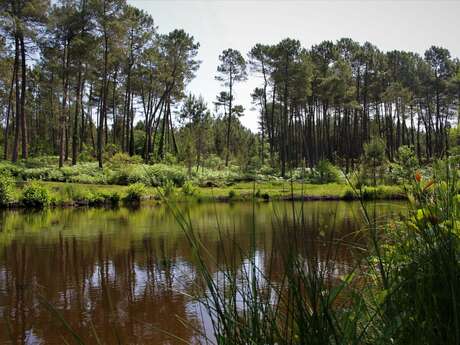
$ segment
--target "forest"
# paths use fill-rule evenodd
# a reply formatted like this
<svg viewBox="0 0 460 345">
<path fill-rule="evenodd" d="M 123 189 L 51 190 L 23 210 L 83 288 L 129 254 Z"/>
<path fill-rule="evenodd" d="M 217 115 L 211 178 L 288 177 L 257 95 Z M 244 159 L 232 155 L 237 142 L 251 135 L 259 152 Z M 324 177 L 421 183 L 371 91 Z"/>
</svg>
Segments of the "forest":
<svg viewBox="0 0 460 345">
<path fill-rule="evenodd" d="M 256 44 L 248 53 L 229 48 L 223 51 L 216 62 L 216 76 L 223 88 L 217 92 L 214 104 L 206 104 L 201 96 L 190 93 L 187 87 L 201 65 L 196 56 L 200 45 L 193 36 L 179 29 L 163 34 L 150 15 L 120 0 L 64 0 L 51 3 L 45 0 L 3 0 L 1 6 L 0 77 L 1 138 L 4 159 L 14 162 L 40 156 L 59 156 L 58 166 L 96 159 L 100 168 L 117 152 L 141 156 L 146 163 L 162 162 L 171 157 L 178 162 L 199 167 L 210 157 L 219 157 L 224 163 L 259 169 L 266 165 L 276 169 L 283 178 L 293 167 L 313 167 L 323 158 L 350 171 L 358 164 L 365 144 L 372 138 L 381 138 L 386 144 L 385 153 L 389 161 L 394 161 L 399 146 L 412 146 L 420 163 L 445 156 L 451 146 L 456 144 L 455 126 L 460 115 L 460 61 L 443 48 L 432 46 L 421 56 L 416 53 L 396 50 L 384 52 L 369 42 L 361 44 L 349 38 L 321 42 L 311 47 L 303 47 L 298 40 L 287 38 L 273 45 Z M 262 82 L 251 95 L 259 114 L 259 132 L 253 133 L 241 125 L 238 118 L 246 112 L 233 93 L 235 85 L 258 76 Z"/>
</svg>

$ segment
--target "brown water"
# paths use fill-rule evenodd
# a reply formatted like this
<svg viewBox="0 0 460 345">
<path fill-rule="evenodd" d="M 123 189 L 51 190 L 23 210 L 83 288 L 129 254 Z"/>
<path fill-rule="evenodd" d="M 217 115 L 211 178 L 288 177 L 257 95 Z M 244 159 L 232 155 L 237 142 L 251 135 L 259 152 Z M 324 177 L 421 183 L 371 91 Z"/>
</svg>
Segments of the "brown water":
<svg viewBox="0 0 460 345">
<path fill-rule="evenodd" d="M 0 214 L 0 344 L 54 344 L 75 343 L 63 320 L 82 338 L 85 344 L 97 344 L 96 334 L 101 344 L 170 344 L 197 343 L 197 338 L 191 328 L 206 329 L 206 318 L 201 315 L 191 297 L 198 275 L 190 246 L 185 235 L 168 209 L 162 205 L 136 209 L 66 209 L 29 213 L 17 211 L 7 211 Z M 273 249 L 283 248 L 290 240 L 288 230 L 295 216 L 299 221 L 301 204 L 279 203 L 263 203 L 255 205 L 255 219 L 251 203 L 203 204 L 182 206 L 183 212 L 188 214 L 205 247 L 216 260 L 208 263 L 211 271 L 218 271 L 217 267 L 226 263 L 222 254 L 236 242 L 241 254 L 234 259 L 243 266 L 250 255 L 255 257 L 263 270 Z M 343 274 L 353 265 L 360 253 L 359 247 L 365 243 L 365 236 L 355 232 L 361 228 L 359 204 L 350 202 L 309 202 L 303 204 L 303 235 L 301 243 L 316 238 L 315 254 L 324 256 L 327 246 L 321 243 L 333 233 L 335 238 L 345 238 L 348 244 L 337 246 L 334 255 L 338 275 Z M 400 203 L 380 203 L 376 208 L 379 218 L 384 219 L 404 209 Z M 255 227 L 255 249 L 250 246 L 253 223 Z"/>
</svg>

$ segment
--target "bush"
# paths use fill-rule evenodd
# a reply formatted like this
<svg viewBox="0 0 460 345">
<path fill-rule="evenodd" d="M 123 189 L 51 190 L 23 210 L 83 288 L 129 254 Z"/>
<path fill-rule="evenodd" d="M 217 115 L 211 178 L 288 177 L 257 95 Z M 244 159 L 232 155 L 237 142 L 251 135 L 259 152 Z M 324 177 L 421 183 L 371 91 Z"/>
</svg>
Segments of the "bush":
<svg viewBox="0 0 460 345">
<path fill-rule="evenodd" d="M 317 164 L 315 168 L 310 172 L 309 178 L 311 183 L 315 183 L 322 184 L 328 183 L 339 182 L 341 174 L 339 169 L 333 165 L 333 164 L 326 160 L 320 160 Z"/>
<path fill-rule="evenodd" d="M 22 202 L 26 207 L 39 208 L 43 208 L 49 206 L 51 200 L 51 196 L 49 192 L 45 187 L 40 184 L 36 182 L 32 182 L 25 186 L 22 192 Z"/>
<path fill-rule="evenodd" d="M 108 198 L 107 198 L 111 205 L 115 206 L 119 204 L 121 198 L 119 193 L 117 192 L 112 192 L 108 194 Z"/>
<path fill-rule="evenodd" d="M 397 154 L 397 162 L 390 165 L 390 172 L 389 177 L 393 180 L 392 182 L 400 183 L 403 182 L 410 182 L 413 180 L 415 173 L 419 167 L 418 161 L 417 157 L 413 148 L 409 146 L 404 145 L 399 148 Z"/>
<path fill-rule="evenodd" d="M 39 157 L 32 157 L 27 159 L 24 163 L 27 168 L 35 168 L 48 167 L 51 165 L 57 165 L 59 160 L 58 156 L 41 156 Z"/>
<path fill-rule="evenodd" d="M 364 153 L 362 159 L 362 164 L 361 171 L 364 180 L 370 179 L 374 188 L 377 184 L 377 179 L 383 177 L 386 164 L 386 159 L 385 152 L 386 146 L 385 142 L 380 138 L 376 137 L 371 139 L 368 143 L 364 144 Z"/>
<path fill-rule="evenodd" d="M 91 162 L 95 161 L 95 157 L 96 155 L 92 146 L 84 144 L 82 150 L 78 156 L 78 161 L 81 162 Z"/>
<path fill-rule="evenodd" d="M 230 190 L 228 194 L 228 198 L 230 199 L 234 199 L 236 196 L 236 192 L 234 190 Z"/>
<path fill-rule="evenodd" d="M 8 161 L 2 161 L 0 164 L 0 175 L 4 175 L 6 174 L 15 177 L 20 176 L 21 173 L 23 169 L 22 169 L 18 166 Z"/>
<path fill-rule="evenodd" d="M 169 165 L 172 165 L 177 164 L 177 158 L 172 154 L 168 152 L 164 154 L 163 162 Z"/>
<path fill-rule="evenodd" d="M 146 193 L 146 188 L 144 184 L 140 183 L 135 183 L 130 185 L 129 185 L 127 189 L 127 193 L 125 197 L 124 198 L 125 201 L 132 202 L 139 202 Z"/>
<path fill-rule="evenodd" d="M 14 192 L 14 181 L 10 174 L 3 174 L 1 175 L 0 176 L 0 206 L 4 206 L 6 205 L 13 200 Z"/>
<path fill-rule="evenodd" d="M 123 166 L 129 164 L 139 164 L 143 163 L 143 161 L 142 157 L 138 156 L 139 155 L 130 156 L 126 153 L 120 152 L 116 152 L 113 156 L 110 161 L 112 165 L 117 166 Z"/>
<path fill-rule="evenodd" d="M 220 157 L 214 154 L 210 154 L 205 160 L 204 159 L 203 166 L 210 169 L 221 169 L 224 167 L 225 163 Z"/>
<path fill-rule="evenodd" d="M 172 181 L 176 187 L 180 187 L 184 184 L 187 178 L 187 173 L 183 167 L 174 166 L 170 166 L 163 164 L 157 164 L 146 169 L 146 177 L 149 181 L 152 186 L 164 186 L 168 181 Z"/>
</svg>

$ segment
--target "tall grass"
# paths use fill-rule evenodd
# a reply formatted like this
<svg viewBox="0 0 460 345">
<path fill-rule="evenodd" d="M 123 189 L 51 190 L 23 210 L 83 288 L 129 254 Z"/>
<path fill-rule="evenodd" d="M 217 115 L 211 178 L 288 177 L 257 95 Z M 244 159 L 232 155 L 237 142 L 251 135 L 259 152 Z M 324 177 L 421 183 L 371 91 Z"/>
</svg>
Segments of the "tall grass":
<svg viewBox="0 0 460 345">
<path fill-rule="evenodd" d="M 460 243 L 459 239 L 460 197 L 457 193 L 458 167 L 455 158 L 444 162 L 443 176 L 435 174 L 430 180 L 424 180 L 415 172 L 408 191 L 410 206 L 407 216 L 383 225 L 377 223 L 374 209 L 363 204 L 362 208 L 368 244 L 362 259 L 356 258 L 356 265 L 343 275 L 337 275 L 338 268 L 335 256 L 338 246 L 351 245 L 348 240 L 335 237 L 333 232 L 319 241 L 317 231 L 305 227 L 303 207 L 299 213 L 293 208 L 293 222 L 288 222 L 286 217 L 277 215 L 278 227 L 284 229 L 274 237 L 269 253 L 264 253 L 262 265 L 255 246 L 257 228 L 250 233 L 251 247 L 250 253 L 244 253 L 236 241 L 230 248 L 222 248 L 219 254 L 225 263 L 216 274 L 212 269 L 219 262 L 200 241 L 189 218 L 172 208 L 192 247 L 202 283 L 194 296 L 212 322 L 211 332 L 203 335 L 203 343 L 228 344 L 448 344 L 460 344 Z M 319 256 L 318 246 L 326 247 Z M 247 257 L 246 262 L 238 259 Z"/>
</svg>

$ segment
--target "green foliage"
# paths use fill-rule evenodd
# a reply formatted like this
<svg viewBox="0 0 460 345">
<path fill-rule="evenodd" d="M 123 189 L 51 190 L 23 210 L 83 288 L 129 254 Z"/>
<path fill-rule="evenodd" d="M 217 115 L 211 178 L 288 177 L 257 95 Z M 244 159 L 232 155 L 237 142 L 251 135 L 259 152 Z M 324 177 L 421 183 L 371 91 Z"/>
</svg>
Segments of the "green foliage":
<svg viewBox="0 0 460 345">
<path fill-rule="evenodd" d="M 234 199 L 236 196 L 236 192 L 234 190 L 230 190 L 228 193 L 228 198 L 230 199 Z"/>
<path fill-rule="evenodd" d="M 43 208 L 49 206 L 51 202 L 51 196 L 49 191 L 44 186 L 37 182 L 30 182 L 23 188 L 21 200 L 23 204 L 27 207 L 34 208 Z"/>
<path fill-rule="evenodd" d="M 135 155 L 131 156 L 126 153 L 122 152 L 116 152 L 112 157 L 110 161 L 112 165 L 117 167 L 126 165 L 131 164 L 142 164 L 143 160 L 141 156 Z"/>
<path fill-rule="evenodd" d="M 384 301 L 384 309 L 390 312 L 384 332 L 393 331 L 392 337 L 395 344 L 454 344 L 460 342 L 460 334 L 456 331 L 458 327 L 458 314 L 460 310 L 460 301 L 457 297 L 460 293 L 460 231 L 459 227 L 460 211 L 457 192 L 458 175 L 457 164 L 450 160 L 438 163 L 445 171 L 444 177 L 425 180 L 423 177 L 411 180 L 410 197 L 410 214 L 403 222 L 391 223 L 385 230 L 389 237 L 389 244 L 385 246 L 382 260 L 385 264 L 384 271 L 391 285 Z"/>
<path fill-rule="evenodd" d="M 347 188 L 343 194 L 342 197 L 343 200 L 347 200 L 348 201 L 356 199 L 356 194 L 351 188 Z"/>
<path fill-rule="evenodd" d="M 170 166 L 163 164 L 156 164 L 146 169 L 146 175 L 149 180 L 152 186 L 164 186 L 168 181 L 172 181 L 176 187 L 180 187 L 184 184 L 187 178 L 186 170 L 182 167 L 178 166 Z"/>
<path fill-rule="evenodd" d="M 174 182 L 170 180 L 167 180 L 163 183 L 162 192 L 165 197 L 170 197 L 174 196 L 175 192 L 175 186 Z"/>
<path fill-rule="evenodd" d="M 19 176 L 22 170 L 20 166 L 16 164 L 14 164 L 8 161 L 1 161 L 0 164 L 0 175 L 8 174 L 9 175 L 15 177 Z"/>
<path fill-rule="evenodd" d="M 11 175 L 7 173 L 4 173 L 0 174 L 0 206 L 4 206 L 11 202 L 13 200 L 14 194 L 14 180 Z"/>
<path fill-rule="evenodd" d="M 85 144 L 80 152 L 78 156 L 78 161 L 81 162 L 94 162 L 96 154 L 95 153 L 92 147 Z"/>
<path fill-rule="evenodd" d="M 169 152 L 166 152 L 163 159 L 163 163 L 169 165 L 173 165 L 177 164 L 177 159 L 174 155 Z"/>
<path fill-rule="evenodd" d="M 386 158 L 385 153 L 386 143 L 380 137 L 376 137 L 371 139 L 372 140 L 364 145 L 364 153 L 362 159 L 362 165 L 360 169 L 360 181 L 364 184 L 371 184 L 367 181 L 371 179 L 373 187 L 377 185 L 377 178 L 384 178 L 384 173 L 386 162 Z"/>
<path fill-rule="evenodd" d="M 108 183 L 111 184 L 123 185 L 127 185 L 139 182 L 143 183 L 147 185 L 150 182 L 146 175 L 146 171 L 147 167 L 144 165 L 139 165 L 125 164 L 127 165 L 122 165 L 113 171 L 109 171 Z"/>
<path fill-rule="evenodd" d="M 330 162 L 326 160 L 320 160 L 315 167 L 309 174 L 308 178 L 311 183 L 316 183 L 321 184 L 339 182 L 340 180 L 341 174 L 340 170 L 336 167 Z"/>
<path fill-rule="evenodd" d="M 147 191 L 145 185 L 141 183 L 135 183 L 128 186 L 125 197 L 124 196 L 124 201 L 131 202 L 137 202 L 141 201 L 142 197 L 146 195 Z"/>
<path fill-rule="evenodd" d="M 398 148 L 396 164 L 391 165 L 391 175 L 397 183 L 406 182 L 410 182 L 414 179 L 415 173 L 419 167 L 418 159 L 412 147 L 404 145 Z"/>
<path fill-rule="evenodd" d="M 181 190 L 182 193 L 187 196 L 193 196 L 197 193 L 196 188 L 191 181 L 186 181 L 182 187 Z"/>
<path fill-rule="evenodd" d="M 225 167 L 225 163 L 218 155 L 212 154 L 211 154 L 204 160 L 203 165 L 205 167 L 214 170 L 219 170 L 224 168 Z"/>
</svg>

